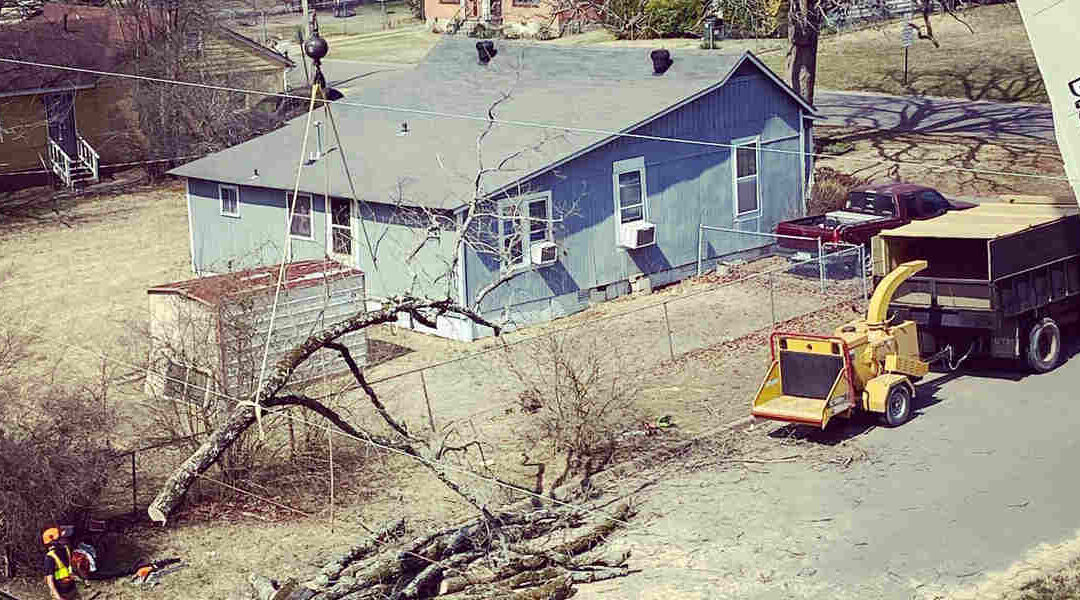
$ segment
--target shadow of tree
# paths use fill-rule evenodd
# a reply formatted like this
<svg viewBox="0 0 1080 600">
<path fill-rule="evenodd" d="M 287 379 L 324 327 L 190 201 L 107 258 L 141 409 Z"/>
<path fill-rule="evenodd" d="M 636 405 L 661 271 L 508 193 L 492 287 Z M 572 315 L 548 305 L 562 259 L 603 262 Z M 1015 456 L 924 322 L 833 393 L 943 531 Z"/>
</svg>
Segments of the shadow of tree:
<svg viewBox="0 0 1080 600">
<path fill-rule="evenodd" d="M 884 79 L 892 85 L 883 82 L 868 85 L 866 91 L 883 93 L 901 88 L 911 95 L 932 96 L 946 96 L 951 94 L 958 84 L 964 89 L 964 98 L 971 100 L 982 100 L 1005 103 L 1026 102 L 1044 102 L 1047 96 L 1042 76 L 1034 62 L 1011 64 L 1007 66 L 988 62 L 966 67 L 933 68 L 927 69 L 909 68 L 905 84 L 903 70 L 894 68 L 886 70 Z"/>
</svg>

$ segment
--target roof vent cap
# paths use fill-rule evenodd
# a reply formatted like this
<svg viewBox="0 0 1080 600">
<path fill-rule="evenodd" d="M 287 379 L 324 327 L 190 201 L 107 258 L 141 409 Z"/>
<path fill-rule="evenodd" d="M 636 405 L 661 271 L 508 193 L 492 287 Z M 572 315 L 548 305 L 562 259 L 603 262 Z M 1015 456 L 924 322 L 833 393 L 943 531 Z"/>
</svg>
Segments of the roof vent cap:
<svg viewBox="0 0 1080 600">
<path fill-rule="evenodd" d="M 653 65 L 654 75 L 662 75 L 670 67 L 673 62 L 671 58 L 670 53 L 667 49 L 659 49 L 651 51 L 650 55 Z"/>
<path fill-rule="evenodd" d="M 488 64 L 492 58 L 496 56 L 497 51 L 492 40 L 484 40 L 476 42 L 479 64 L 484 65 Z"/>
</svg>

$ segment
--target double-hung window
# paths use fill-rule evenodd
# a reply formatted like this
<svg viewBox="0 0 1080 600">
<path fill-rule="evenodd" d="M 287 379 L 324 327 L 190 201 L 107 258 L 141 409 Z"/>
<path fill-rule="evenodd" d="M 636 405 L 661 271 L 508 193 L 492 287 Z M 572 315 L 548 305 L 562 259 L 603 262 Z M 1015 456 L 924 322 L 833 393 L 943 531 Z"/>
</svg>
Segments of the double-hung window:
<svg viewBox="0 0 1080 600">
<path fill-rule="evenodd" d="M 352 240 L 351 217 L 351 200 L 343 198 L 331 198 L 330 202 L 331 210 L 331 253 L 352 256 Z"/>
<path fill-rule="evenodd" d="M 528 265 L 530 260 L 532 246 L 540 243 L 554 241 L 553 230 L 551 192 L 543 192 L 509 199 L 502 202 L 500 207 L 499 230 L 502 269 L 506 271 Z"/>
<path fill-rule="evenodd" d="M 733 141 L 734 161 L 734 201 L 736 219 L 756 216 L 760 209 L 758 176 L 759 160 L 759 143 L 757 137 L 748 139 Z"/>
<path fill-rule="evenodd" d="M 613 163 L 613 192 L 618 225 L 648 219 L 648 212 L 644 157 L 638 157 L 619 161 Z"/>
<path fill-rule="evenodd" d="M 313 239 L 312 216 L 312 199 L 311 195 L 302 193 L 297 195 L 294 203 L 291 191 L 286 193 L 287 205 L 287 217 L 291 215 L 289 226 L 290 235 L 297 238 L 308 239 Z"/>
<path fill-rule="evenodd" d="M 220 204 L 220 214 L 223 216 L 240 217 L 239 206 L 239 192 L 237 186 L 231 185 L 219 184 L 218 188 Z"/>
</svg>

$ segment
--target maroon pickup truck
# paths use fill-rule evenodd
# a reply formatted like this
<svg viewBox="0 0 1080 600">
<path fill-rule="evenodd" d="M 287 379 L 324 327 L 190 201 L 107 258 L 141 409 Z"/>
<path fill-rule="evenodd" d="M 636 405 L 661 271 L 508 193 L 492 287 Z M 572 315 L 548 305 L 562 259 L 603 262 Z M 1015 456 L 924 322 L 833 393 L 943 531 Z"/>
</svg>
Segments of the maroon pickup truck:
<svg viewBox="0 0 1080 600">
<path fill-rule="evenodd" d="M 816 238 L 828 243 L 868 244 L 872 237 L 883 230 L 895 228 L 906 224 L 913 220 L 924 220 L 938 216 L 950 210 L 960 210 L 972 207 L 976 204 L 949 200 L 932 188 L 915 184 L 899 183 L 885 183 L 857 187 L 850 192 L 844 209 L 823 214 L 778 223 L 774 232 L 779 235 L 813 239 L 780 238 L 778 242 L 782 248 L 804 250 L 817 250 Z"/>
</svg>

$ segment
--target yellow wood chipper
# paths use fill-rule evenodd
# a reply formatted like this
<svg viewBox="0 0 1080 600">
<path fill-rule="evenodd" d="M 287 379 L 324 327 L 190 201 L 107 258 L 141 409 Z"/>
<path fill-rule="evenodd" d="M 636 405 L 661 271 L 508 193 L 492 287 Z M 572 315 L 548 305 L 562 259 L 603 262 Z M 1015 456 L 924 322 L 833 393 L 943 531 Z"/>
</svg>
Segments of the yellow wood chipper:
<svg viewBox="0 0 1080 600">
<path fill-rule="evenodd" d="M 892 296 L 905 280 L 927 267 L 927 261 L 917 260 L 901 264 L 881 280 L 871 298 L 865 319 L 857 319 L 839 327 L 831 337 L 781 332 L 773 333 L 770 340 L 772 364 L 753 402 L 752 416 L 759 418 L 814 425 L 824 428 L 834 416 L 850 417 L 855 410 L 881 414 L 888 425 L 897 426 L 910 419 L 915 391 L 914 382 L 929 372 L 929 363 L 920 359 L 916 323 L 910 320 L 895 324 L 889 323 L 887 311 Z"/>
</svg>

